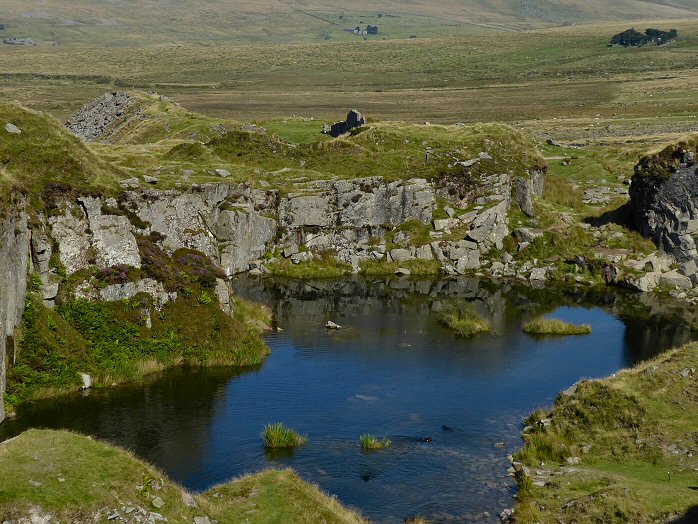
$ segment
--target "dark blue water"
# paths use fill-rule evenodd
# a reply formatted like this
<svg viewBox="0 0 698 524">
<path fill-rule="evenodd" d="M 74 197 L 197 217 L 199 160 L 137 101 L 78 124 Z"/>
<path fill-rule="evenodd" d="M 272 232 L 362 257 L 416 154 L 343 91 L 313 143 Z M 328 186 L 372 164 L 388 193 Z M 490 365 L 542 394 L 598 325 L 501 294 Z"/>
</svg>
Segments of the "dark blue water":
<svg viewBox="0 0 698 524">
<path fill-rule="evenodd" d="M 240 293 L 270 304 L 283 331 L 267 336 L 273 355 L 257 370 L 236 371 L 230 369 L 172 370 L 142 384 L 127 385 L 33 404 L 19 411 L 19 416 L 0 427 L 0 439 L 30 426 L 65 427 L 104 438 L 128 448 L 157 465 L 188 488 L 200 491 L 239 475 L 272 466 L 288 466 L 377 522 L 401 522 L 408 515 L 422 515 L 434 521 L 470 521 L 486 511 L 493 515 L 513 505 L 514 485 L 506 474 L 506 455 L 517 450 L 522 417 L 538 406 L 551 404 L 558 393 L 582 377 L 602 377 L 689 339 L 689 329 L 671 311 L 648 318 L 646 308 L 625 294 L 572 295 L 551 291 L 509 287 L 499 288 L 480 282 L 397 284 L 354 282 L 329 285 L 289 285 L 240 281 Z M 458 338 L 438 323 L 433 309 L 455 296 L 466 297 L 493 323 L 494 333 L 469 339 Z M 533 314 L 546 313 L 559 319 L 593 325 L 591 336 L 534 339 L 520 332 L 523 320 Z M 266 423 L 280 421 L 309 436 L 309 444 L 291 453 L 265 454 L 259 434 Z M 390 449 L 366 453 L 358 445 L 359 436 L 365 432 L 392 439 Z M 339 331 L 327 331 L 322 325 L 330 318 L 345 327 Z"/>
</svg>

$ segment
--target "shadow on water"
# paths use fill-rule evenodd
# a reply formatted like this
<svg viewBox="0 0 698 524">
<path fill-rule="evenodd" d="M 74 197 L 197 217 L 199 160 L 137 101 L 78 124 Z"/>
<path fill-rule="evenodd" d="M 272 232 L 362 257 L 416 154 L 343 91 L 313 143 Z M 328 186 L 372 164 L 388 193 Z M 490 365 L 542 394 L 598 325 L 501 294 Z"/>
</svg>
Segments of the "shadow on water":
<svg viewBox="0 0 698 524">
<path fill-rule="evenodd" d="M 131 450 L 161 468 L 188 488 L 199 492 L 235 476 L 271 466 L 290 467 L 377 522 L 401 523 L 407 515 L 422 514 L 432 521 L 469 521 L 486 511 L 495 514 L 510 505 L 515 488 L 506 474 L 506 456 L 520 446 L 520 420 L 537 406 L 550 404 L 558 393 L 582 377 L 602 377 L 691 339 L 691 313 L 681 306 L 613 290 L 567 292 L 466 279 L 419 281 L 400 279 L 373 281 L 358 279 L 310 282 L 238 279 L 235 284 L 239 295 L 270 305 L 283 332 L 266 338 L 273 353 L 259 369 L 243 371 L 231 369 L 174 369 L 153 377 L 148 381 L 28 404 L 19 410 L 17 418 L 0 425 L 0 440 L 32 427 L 65 428 L 102 438 Z M 465 298 L 492 323 L 493 334 L 462 340 L 438 323 L 434 312 L 452 298 Z M 522 323 L 530 316 L 553 313 L 565 321 L 591 323 L 593 334 L 582 337 L 532 339 L 521 332 Z M 310 438 L 308 444 L 289 452 L 265 452 L 259 433 L 266 423 L 281 421 Z M 363 452 L 357 440 L 366 432 L 393 441 L 389 449 Z M 329 332 L 322 325 L 331 319 L 345 328 Z"/>
<path fill-rule="evenodd" d="M 16 418 L 8 420 L 0 426 L 0 441 L 15 435 L 31 427 L 65 429 L 88 435 L 94 435 L 130 450 L 174 475 L 179 471 L 187 470 L 201 462 L 206 452 L 211 420 L 229 381 L 243 374 L 257 371 L 226 368 L 186 369 L 179 368 L 152 376 L 143 383 L 129 384 L 32 402 L 20 407 Z"/>
</svg>

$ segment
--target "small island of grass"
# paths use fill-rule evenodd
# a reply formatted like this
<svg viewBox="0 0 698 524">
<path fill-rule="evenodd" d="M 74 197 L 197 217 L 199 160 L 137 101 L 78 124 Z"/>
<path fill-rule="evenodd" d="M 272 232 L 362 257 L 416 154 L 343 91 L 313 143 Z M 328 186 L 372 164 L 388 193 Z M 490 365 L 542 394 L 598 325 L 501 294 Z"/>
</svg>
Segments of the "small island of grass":
<svg viewBox="0 0 698 524">
<path fill-rule="evenodd" d="M 523 329 L 524 332 L 531 335 L 579 335 L 590 334 L 592 330 L 590 325 L 587 324 L 577 325 L 565 322 L 558 319 L 549 319 L 542 317 L 537 317 L 524 324 Z"/>
<path fill-rule="evenodd" d="M 275 449 L 292 448 L 301 446 L 307 443 L 307 437 L 299 434 L 286 426 L 280 422 L 275 424 L 267 424 L 261 434 L 266 448 L 271 449 Z"/>
<path fill-rule="evenodd" d="M 447 304 L 440 313 L 439 318 L 440 322 L 452 330 L 459 335 L 468 337 L 480 333 L 490 332 L 490 327 L 486 320 L 466 301 L 462 300 L 458 300 Z"/>
<path fill-rule="evenodd" d="M 383 449 L 391 446 L 391 442 L 388 438 L 379 439 L 375 436 L 370 434 L 364 434 L 366 435 L 361 435 L 360 440 L 361 448 L 364 450 L 374 450 Z"/>
</svg>

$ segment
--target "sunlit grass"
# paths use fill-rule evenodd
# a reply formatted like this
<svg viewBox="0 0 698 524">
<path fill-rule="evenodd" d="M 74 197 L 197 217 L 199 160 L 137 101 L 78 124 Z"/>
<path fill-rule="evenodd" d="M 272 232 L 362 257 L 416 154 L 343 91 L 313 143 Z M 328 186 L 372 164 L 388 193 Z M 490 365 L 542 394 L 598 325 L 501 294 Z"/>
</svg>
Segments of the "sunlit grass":
<svg viewBox="0 0 698 524">
<path fill-rule="evenodd" d="M 282 422 L 272 424 L 267 424 L 261 434 L 266 448 L 273 449 L 292 448 L 301 446 L 307 443 L 307 437 L 299 434 L 290 428 L 286 427 Z"/>
<path fill-rule="evenodd" d="M 577 335 L 590 334 L 592 330 L 591 326 L 587 324 L 577 325 L 565 322 L 558 319 L 549 319 L 542 317 L 537 317 L 524 324 L 523 331 L 528 334 L 539 335 Z"/>
</svg>

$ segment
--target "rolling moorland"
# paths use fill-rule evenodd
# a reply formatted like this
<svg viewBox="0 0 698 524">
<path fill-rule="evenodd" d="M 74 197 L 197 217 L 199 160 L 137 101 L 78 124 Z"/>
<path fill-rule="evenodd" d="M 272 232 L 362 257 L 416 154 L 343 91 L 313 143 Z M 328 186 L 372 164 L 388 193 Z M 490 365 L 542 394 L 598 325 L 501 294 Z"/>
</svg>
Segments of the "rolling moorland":
<svg viewBox="0 0 698 524">
<path fill-rule="evenodd" d="M 697 16 L 698 9 L 691 0 L 655 1 L 617 0 L 612 7 L 602 0 L 591 0 L 582 3 L 572 0 L 528 0 L 524 2 L 508 0 L 429 1 L 419 0 L 407 3 L 391 0 L 377 2 L 355 1 L 348 4 L 336 0 L 326 1 L 267 0 L 263 2 L 239 1 L 233 5 L 204 0 L 167 2 L 159 1 L 133 3 L 125 1 L 73 1 L 69 3 L 53 0 L 30 3 L 11 0 L 5 3 L 1 20 L 0 41 L 9 38 L 30 38 L 43 45 L 91 47 L 128 47 L 185 45 L 206 46 L 227 44 L 323 42 L 328 40 L 350 42 L 361 38 L 345 30 L 370 24 L 379 26 L 379 33 L 371 39 L 450 36 L 487 32 L 507 32 L 598 21 L 627 21 L 655 19 L 684 19 Z"/>
<path fill-rule="evenodd" d="M 82 6 L 64 14 L 59 4 L 43 3 L 35 13 L 12 5 L 5 33 L 60 41 L 57 47 L 2 46 L 0 56 L 0 97 L 64 120 L 87 101 L 108 91 L 129 91 L 136 101 L 129 121 L 87 146 L 68 134 L 55 119 L 9 104 L 0 104 L 0 123 L 15 122 L 27 142 L 0 142 L 2 189 L 18 188 L 29 197 L 30 228 L 49 231 L 48 221 L 82 214 L 69 190 L 46 195 L 46 184 L 68 184 L 79 193 L 102 199 L 99 215 L 130 224 L 142 259 L 163 239 L 151 234 L 140 200 L 133 209 L 113 200 L 134 177 L 161 191 L 222 183 L 215 169 L 228 171 L 225 184 L 248 184 L 256 191 L 278 191 L 281 198 L 316 192 L 311 183 L 382 175 L 386 182 L 404 182 L 419 175 L 436 186 L 451 173 L 451 152 L 468 159 L 486 151 L 473 175 L 507 171 L 514 176 L 547 168 L 545 192 L 535 197 L 530 216 L 512 204 L 506 213 L 509 223 L 534 235 L 506 241 L 483 255 L 482 273 L 498 277 L 494 263 L 508 254 L 520 273 L 544 268 L 547 281 L 604 286 L 607 276 L 592 264 L 569 264 L 593 251 L 608 263 L 627 259 L 626 284 L 642 278 L 647 264 L 662 266 L 654 245 L 624 225 L 594 221 L 628 202 L 627 188 L 639 158 L 698 132 L 698 24 L 680 19 L 695 15 L 692 1 L 672 4 L 623 2 L 613 16 L 656 18 L 636 26 L 677 28 L 680 38 L 667 47 L 630 49 L 606 48 L 610 36 L 628 27 L 628 21 L 545 29 L 547 25 L 600 19 L 601 3 L 587 2 L 583 8 L 561 3 L 542 12 L 543 2 L 529 2 L 523 12 L 505 2 L 471 17 L 448 4 L 414 4 L 412 14 L 400 14 L 394 32 L 363 42 L 320 19 L 333 17 L 382 24 L 391 6 L 372 18 L 326 6 L 275 4 L 244 7 L 235 31 L 222 26 L 216 4 L 203 5 L 189 18 L 175 9 L 167 32 L 139 25 L 140 13 L 128 13 L 119 3 Z M 553 411 L 534 414 L 513 468 L 521 494 L 514 518 L 520 522 L 641 521 L 648 514 L 664 522 L 696 506 L 692 432 L 695 395 L 695 345 L 604 382 L 585 383 L 559 399 Z M 145 360 L 122 352 L 112 362 L 91 351 L 106 344 L 96 333 L 107 326 L 95 321 L 95 310 L 67 298 L 82 282 L 92 282 L 96 293 L 119 281 L 167 280 L 146 265 L 123 276 L 103 273 L 99 256 L 66 273 L 65 260 L 47 262 L 60 279 L 56 310 L 46 307 L 46 286 L 56 283 L 40 267 L 31 278 L 19 349 L 60 336 L 55 351 L 66 356 L 71 367 L 30 366 L 46 356 L 34 351 L 11 376 L 9 404 L 81 387 L 75 372 L 90 364 L 98 385 L 140 378 L 144 373 L 187 361 L 257 365 L 266 356 L 257 334 L 270 319 L 251 304 L 237 303 L 232 320 L 221 313 L 210 282 L 201 280 L 174 251 L 164 269 L 176 268 L 182 280 L 172 285 L 181 294 L 161 311 L 143 294 L 105 305 L 97 314 L 128 324 L 131 336 L 144 338 Z M 164 501 L 169 519 L 205 514 L 220 521 L 244 517 L 261 522 L 290 518 L 305 521 L 360 522 L 360 518 L 286 472 L 262 473 L 191 499 L 159 473 L 109 447 L 68 434 L 33 431 L 0 445 L 1 468 L 18 472 L 26 483 L 1 485 L 0 517 L 9 518 L 40 508 L 61 518 L 93 518 L 75 511 L 76 501 L 89 501 L 87 510 L 102 518 L 119 508 L 152 515 L 156 497 Z M 352 267 L 323 257 L 292 264 L 281 252 L 283 240 L 265 255 L 266 271 L 297 278 L 351 274 Z M 72 487 L 59 497 L 47 497 L 36 483 L 31 454 L 40 445 L 61 450 L 50 465 L 58 483 Z M 411 221 L 386 234 L 386 250 L 424 247 L 438 231 Z M 353 105 L 370 117 L 366 131 L 334 140 L 320 133 L 323 124 L 339 119 Z M 220 339 L 247 331 L 249 353 L 221 354 Z M 177 324 L 190 310 L 213 321 L 200 334 L 177 329 Z M 392 275 L 398 264 L 361 262 L 364 275 Z M 218 206 L 216 213 L 237 214 L 244 203 L 231 193 Z M 437 274 L 442 270 L 429 260 L 407 263 L 413 274 Z M 668 301 L 686 299 L 686 292 L 664 284 L 654 291 Z M 452 220 L 448 202 L 436 199 L 430 218 Z M 112 472 L 116 463 L 127 464 L 126 473 L 94 479 L 95 471 Z M 61 468 L 78 452 L 86 459 L 70 472 Z M 280 219 L 279 205 L 259 210 L 262 217 Z M 449 243 L 464 232 L 456 226 L 438 238 Z M 457 219 L 474 211 L 474 207 L 451 207 Z M 301 32 L 293 20 L 310 20 L 318 24 Z M 229 46 L 260 41 L 293 45 Z M 503 37 L 495 31 L 533 29 Z M 93 208 L 86 209 L 84 218 L 93 228 Z M 685 319 L 694 323 L 695 311 L 687 305 Z M 94 490 L 106 481 L 112 488 L 109 493 Z M 191 25 L 207 29 L 184 36 Z M 259 12 L 275 21 L 272 31 Z M 196 41 L 207 46 L 174 47 Z M 144 308 L 153 326 L 145 328 Z"/>
</svg>

